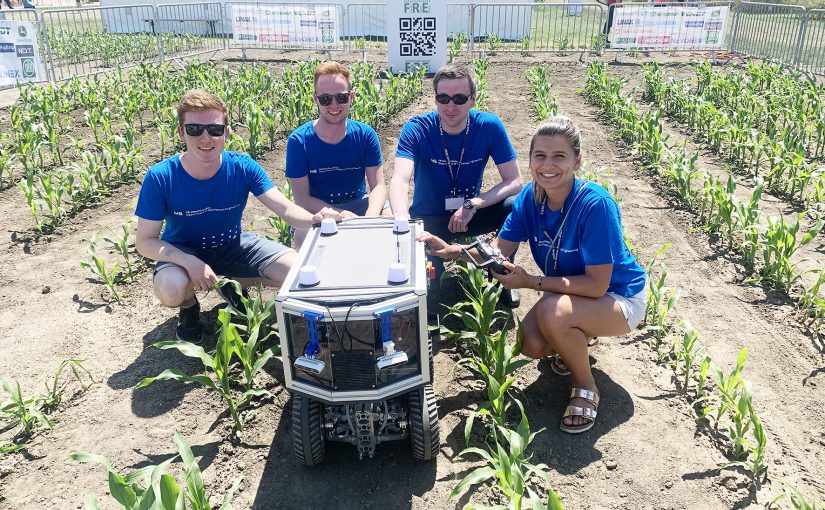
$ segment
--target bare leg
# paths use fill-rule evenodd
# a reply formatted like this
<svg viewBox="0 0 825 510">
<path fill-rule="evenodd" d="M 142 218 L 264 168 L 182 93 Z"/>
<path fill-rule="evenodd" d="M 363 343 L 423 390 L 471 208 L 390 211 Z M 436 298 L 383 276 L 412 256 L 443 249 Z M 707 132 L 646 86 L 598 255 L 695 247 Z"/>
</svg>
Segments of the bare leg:
<svg viewBox="0 0 825 510">
<path fill-rule="evenodd" d="M 268 265 L 264 270 L 264 276 L 263 283 L 268 286 L 279 287 L 283 284 L 291 268 L 297 260 L 298 256 L 297 252 L 291 251 L 279 257 L 273 262 Z"/>
<path fill-rule="evenodd" d="M 166 307 L 180 307 L 187 308 L 191 306 L 195 303 L 195 294 L 188 275 L 184 269 L 178 266 L 166 266 L 160 270 L 154 275 L 153 282 L 154 291 L 156 296 L 162 305 Z"/>
</svg>

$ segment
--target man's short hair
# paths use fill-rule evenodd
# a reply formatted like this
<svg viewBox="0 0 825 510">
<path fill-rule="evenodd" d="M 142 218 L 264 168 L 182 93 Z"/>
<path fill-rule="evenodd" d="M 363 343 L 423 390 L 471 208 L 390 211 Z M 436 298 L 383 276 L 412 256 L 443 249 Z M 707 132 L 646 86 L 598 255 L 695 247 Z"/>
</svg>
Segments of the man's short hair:
<svg viewBox="0 0 825 510">
<path fill-rule="evenodd" d="M 470 96 L 474 97 L 476 93 L 476 85 L 473 74 L 467 66 L 463 64 L 450 64 L 439 68 L 433 78 L 433 88 L 437 95 L 438 92 L 437 88 L 440 80 L 445 79 L 454 79 L 467 78 L 469 83 L 470 91 Z"/>
<path fill-rule="evenodd" d="M 184 124 L 185 113 L 194 111 L 217 110 L 223 114 L 224 118 L 224 123 L 228 123 L 228 109 L 226 104 L 220 97 L 200 89 L 194 89 L 185 93 L 178 104 L 177 111 L 178 120 L 180 125 Z"/>
<path fill-rule="evenodd" d="M 346 79 L 350 91 L 352 87 L 352 75 L 349 69 L 345 66 L 335 61 L 327 61 L 320 64 L 316 69 L 314 75 L 314 86 L 317 87 L 317 82 L 321 76 L 330 75 L 328 76 L 341 75 Z"/>
</svg>

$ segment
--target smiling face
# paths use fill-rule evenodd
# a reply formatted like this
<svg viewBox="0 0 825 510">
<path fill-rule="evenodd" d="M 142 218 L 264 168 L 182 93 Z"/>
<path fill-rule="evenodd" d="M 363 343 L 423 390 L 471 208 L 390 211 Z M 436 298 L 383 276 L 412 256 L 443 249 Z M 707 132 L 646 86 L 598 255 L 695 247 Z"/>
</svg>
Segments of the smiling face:
<svg viewBox="0 0 825 510">
<path fill-rule="evenodd" d="M 437 110 L 442 122 L 442 127 L 444 131 L 450 134 L 458 134 L 466 128 L 467 118 L 470 110 L 474 104 L 474 98 L 471 97 L 464 105 L 457 105 L 452 101 L 445 105 L 436 101 Z M 437 85 L 436 95 L 445 94 L 451 96 L 458 94 L 462 94 L 468 96 L 472 95 L 468 77 L 460 78 L 442 78 Z"/>
<path fill-rule="evenodd" d="M 581 155 L 576 155 L 572 146 L 566 137 L 559 135 L 552 136 L 539 136 L 535 137 L 530 155 L 529 167 L 534 180 L 548 195 L 551 199 L 558 198 L 564 199 L 572 187 L 575 177 L 575 172 L 581 163 Z"/>
<path fill-rule="evenodd" d="M 186 146 L 187 158 L 191 161 L 210 168 L 220 164 L 221 153 L 224 149 L 229 131 L 229 127 L 226 128 L 221 136 L 211 136 L 206 129 L 198 136 L 191 136 L 186 134 L 183 125 L 179 125 L 178 132 Z M 223 112 L 214 109 L 198 110 L 184 113 L 184 124 L 226 124 L 226 117 Z"/>
<path fill-rule="evenodd" d="M 319 110 L 319 121 L 329 125 L 338 125 L 346 121 L 354 95 L 347 80 L 343 75 L 337 74 L 320 75 L 315 85 L 315 96 L 314 100 Z M 348 101 L 343 104 L 339 104 L 335 98 L 326 106 L 321 105 L 318 99 L 319 95 L 330 95 L 343 94 L 348 94 Z"/>
</svg>

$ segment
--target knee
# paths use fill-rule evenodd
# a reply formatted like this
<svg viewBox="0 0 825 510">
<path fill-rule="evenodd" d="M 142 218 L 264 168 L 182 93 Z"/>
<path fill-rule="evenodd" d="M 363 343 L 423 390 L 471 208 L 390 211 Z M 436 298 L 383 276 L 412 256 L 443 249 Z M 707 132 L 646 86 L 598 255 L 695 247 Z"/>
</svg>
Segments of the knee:
<svg viewBox="0 0 825 510">
<path fill-rule="evenodd" d="M 550 355 L 554 353 L 551 347 L 543 336 L 539 334 L 525 334 L 522 339 L 521 352 L 524 356 L 534 359 L 538 359 Z"/>
<path fill-rule="evenodd" d="M 562 336 L 571 327 L 570 323 L 570 319 L 572 315 L 572 308 L 569 296 L 563 295 L 551 295 L 541 300 L 537 305 L 537 314 L 539 329 L 544 336 L 555 338 Z"/>
<path fill-rule="evenodd" d="M 189 281 L 188 276 L 184 275 L 174 274 L 176 268 L 167 268 L 156 274 L 153 283 L 154 291 L 156 296 L 162 305 L 166 307 L 177 307 L 184 303 L 187 297 L 189 285 Z"/>
<path fill-rule="evenodd" d="M 290 251 L 282 255 L 264 269 L 263 274 L 264 278 L 276 286 L 280 287 L 285 280 L 290 270 L 296 261 L 297 259 L 297 252 L 293 251 Z"/>
</svg>

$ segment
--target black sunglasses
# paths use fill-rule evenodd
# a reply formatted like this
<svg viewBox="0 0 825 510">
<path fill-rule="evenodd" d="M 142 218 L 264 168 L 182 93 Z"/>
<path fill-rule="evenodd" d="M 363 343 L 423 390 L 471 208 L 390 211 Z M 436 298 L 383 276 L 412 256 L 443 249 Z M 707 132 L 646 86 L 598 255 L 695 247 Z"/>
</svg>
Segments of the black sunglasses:
<svg viewBox="0 0 825 510">
<path fill-rule="evenodd" d="M 333 95 L 331 94 L 321 94 L 316 97 L 318 101 L 321 106 L 329 106 L 332 102 L 333 98 L 336 100 L 337 104 L 346 104 L 349 102 L 350 94 L 348 93 L 338 93 Z"/>
<path fill-rule="evenodd" d="M 191 123 L 184 126 L 186 134 L 194 137 L 199 136 L 206 130 L 209 135 L 213 137 L 217 137 L 221 136 L 225 133 L 226 125 L 224 124 L 201 124 Z"/>
<path fill-rule="evenodd" d="M 470 98 L 470 96 L 462 94 L 458 94 L 451 96 L 447 94 L 436 94 L 436 101 L 441 104 L 446 105 L 452 100 L 456 105 L 462 105 L 466 103 Z"/>
</svg>

